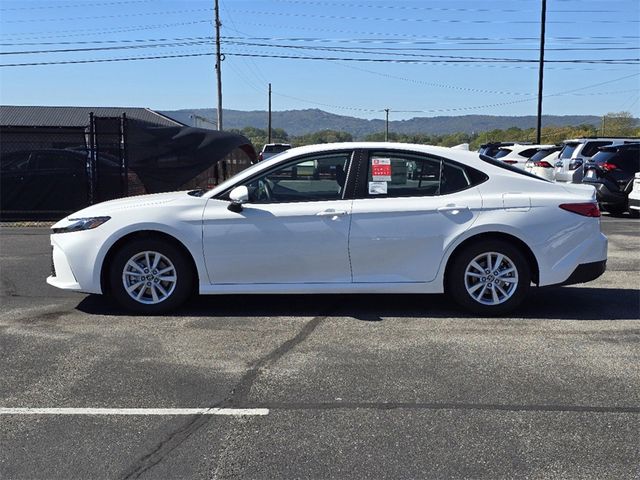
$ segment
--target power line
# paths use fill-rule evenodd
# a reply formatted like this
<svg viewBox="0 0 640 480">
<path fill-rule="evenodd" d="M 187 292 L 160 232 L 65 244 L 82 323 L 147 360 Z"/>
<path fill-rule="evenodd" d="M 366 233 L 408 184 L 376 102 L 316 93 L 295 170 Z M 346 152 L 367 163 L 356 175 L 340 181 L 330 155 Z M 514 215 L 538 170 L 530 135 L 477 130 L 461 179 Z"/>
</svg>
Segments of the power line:
<svg viewBox="0 0 640 480">
<path fill-rule="evenodd" d="M 360 47 L 364 49 L 370 49 L 408 51 L 454 51 L 458 50 L 479 51 L 537 51 L 537 48 L 496 48 L 458 47 L 436 48 L 431 45 L 451 45 L 451 42 L 419 41 L 413 41 L 386 39 L 345 39 L 286 37 L 223 36 L 224 41 L 257 41 L 282 42 L 327 43 L 393 45 L 430 45 L 426 47 L 415 48 L 407 47 Z M 100 44 L 134 43 L 201 40 L 214 40 L 214 36 L 192 36 L 190 37 L 104 40 L 88 40 L 45 42 L 22 42 L 0 43 L 0 46 L 30 46 L 53 45 L 77 45 Z M 551 48 L 547 50 L 562 51 L 639 50 L 640 46 L 635 45 L 631 47 L 573 47 Z M 467 42 L 463 45 L 486 45 L 481 41 Z M 509 39 L 498 38 L 500 44 Z M 597 39 L 605 37 L 584 37 Z M 626 38 L 624 37 L 606 37 L 607 38 Z M 231 29 L 238 32 L 243 33 L 236 29 Z M 640 40 L 640 36 L 634 38 Z M 601 41 L 596 44 L 600 45 Z"/>
<path fill-rule="evenodd" d="M 340 57 L 289 55 L 228 51 L 224 55 L 243 57 L 306 60 L 341 61 L 410 64 L 457 64 L 487 66 L 491 63 L 504 64 L 529 64 L 536 63 L 536 60 L 506 60 L 492 61 L 484 60 L 436 59 L 400 59 L 355 57 L 351 58 L 345 57 Z M 101 59 L 31 62 L 20 63 L 0 64 L 0 67 L 12 67 L 58 65 L 125 61 L 148 59 L 177 58 L 202 55 L 184 54 L 186 55 L 158 55 L 146 57 L 130 57 Z M 571 64 L 629 65 L 637 65 L 640 59 L 629 59 L 569 60 L 549 60 L 548 63 Z"/>
<path fill-rule="evenodd" d="M 450 7 L 433 7 L 398 5 L 383 5 L 374 3 L 360 4 L 340 2 L 322 1 L 294 0 L 272 0 L 276 2 L 303 5 L 310 5 L 353 8 L 364 9 L 369 8 L 391 10 L 418 11 L 434 11 L 445 12 L 466 13 L 470 12 L 475 13 L 515 13 L 532 12 L 536 10 L 509 9 L 499 8 L 466 8 L 460 7 L 456 8 Z M 616 13 L 615 11 L 609 10 L 588 10 L 580 9 L 579 11 L 571 10 L 554 10 L 549 12 L 558 13 Z"/>
<path fill-rule="evenodd" d="M 327 15 L 285 12 L 276 12 L 272 11 L 268 12 L 249 10 L 233 10 L 234 12 L 265 17 L 276 16 L 321 18 L 325 19 L 336 20 L 365 21 L 398 22 L 436 23 L 471 24 L 539 24 L 539 22 L 534 20 L 478 20 L 466 19 L 462 20 L 458 19 L 436 19 L 415 17 L 411 18 L 377 17 L 369 17 L 338 15 Z M 601 19 L 592 19 L 581 21 L 548 21 L 547 23 L 559 24 L 596 23 L 640 23 L 640 20 L 624 20 L 618 19 L 614 21 L 609 21 Z"/>
<path fill-rule="evenodd" d="M 75 8 L 83 8 L 97 6 L 116 6 L 128 4 L 145 3 L 150 3 L 158 0 L 129 0 L 125 1 L 106 2 L 88 3 L 67 5 L 58 2 L 54 5 L 22 7 L 17 7 L 7 8 L 0 6 L 0 11 L 8 12 L 11 11 L 38 10 L 50 9 Z"/>
<path fill-rule="evenodd" d="M 17 36 L 34 39 L 51 38 L 66 38 L 86 35 L 86 33 L 80 33 L 61 35 L 36 35 L 43 33 L 57 33 L 80 32 L 88 32 L 94 35 L 108 35 L 116 33 L 124 33 L 136 31 L 159 29 L 180 26 L 188 26 L 205 23 L 211 23 L 211 20 L 197 20 L 193 21 L 157 24 L 125 28 L 107 28 L 99 29 L 91 28 L 83 29 L 63 30 L 44 32 L 32 33 L 12 33 L 8 34 L 0 33 L 0 35 Z"/>
<path fill-rule="evenodd" d="M 131 17 L 145 16 L 168 15 L 199 12 L 210 12 L 214 10 L 210 8 L 203 9 L 179 10 L 172 11 L 156 12 L 121 13 L 121 14 L 98 16 L 73 17 L 69 18 L 54 18 L 34 19 L 12 20 L 6 21 L 3 23 L 24 23 L 47 22 L 62 22 L 66 21 L 89 20 Z"/>
</svg>

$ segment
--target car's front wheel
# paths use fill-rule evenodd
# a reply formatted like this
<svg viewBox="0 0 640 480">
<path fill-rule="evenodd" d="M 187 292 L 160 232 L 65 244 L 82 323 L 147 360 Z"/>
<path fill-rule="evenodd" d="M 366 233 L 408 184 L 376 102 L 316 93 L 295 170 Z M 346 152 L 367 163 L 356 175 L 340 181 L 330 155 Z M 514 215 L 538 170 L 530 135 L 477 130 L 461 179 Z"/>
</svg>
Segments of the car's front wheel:
<svg viewBox="0 0 640 480">
<path fill-rule="evenodd" d="M 113 258 L 109 274 L 110 286 L 111 293 L 119 304 L 129 310 L 147 314 L 158 314 L 177 308 L 188 298 L 192 291 L 193 283 L 193 272 L 189 260 L 183 251 L 171 243 L 161 239 L 153 238 L 141 238 L 130 241 L 118 250 Z"/>
<path fill-rule="evenodd" d="M 488 316 L 504 314 L 511 311 L 521 304 L 526 297 L 531 283 L 531 269 L 527 260 L 518 248 L 504 240 L 483 240 L 467 246 L 453 258 L 452 263 L 448 269 L 446 291 L 456 302 L 466 309 L 474 313 Z"/>
</svg>

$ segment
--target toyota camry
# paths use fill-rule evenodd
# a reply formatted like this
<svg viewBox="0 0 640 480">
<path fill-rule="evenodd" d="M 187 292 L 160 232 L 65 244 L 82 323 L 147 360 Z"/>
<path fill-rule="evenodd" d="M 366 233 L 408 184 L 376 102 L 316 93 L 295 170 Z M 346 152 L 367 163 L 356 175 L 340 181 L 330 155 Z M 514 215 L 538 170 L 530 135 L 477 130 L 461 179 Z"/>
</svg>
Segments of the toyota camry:
<svg viewBox="0 0 640 480">
<path fill-rule="evenodd" d="M 69 290 L 108 295 L 127 309 L 148 314 L 166 312 L 181 305 L 193 294 L 446 293 L 463 308 L 482 315 L 501 315 L 521 305 L 531 286 L 565 285 L 593 280 L 605 271 L 608 243 L 600 228 L 600 214 L 592 185 L 555 184 L 478 153 L 433 146 L 385 143 L 357 142 L 296 147 L 248 168 L 210 191 L 175 192 L 118 199 L 90 206 L 52 225 L 52 274 L 47 280 L 50 285 Z"/>
</svg>

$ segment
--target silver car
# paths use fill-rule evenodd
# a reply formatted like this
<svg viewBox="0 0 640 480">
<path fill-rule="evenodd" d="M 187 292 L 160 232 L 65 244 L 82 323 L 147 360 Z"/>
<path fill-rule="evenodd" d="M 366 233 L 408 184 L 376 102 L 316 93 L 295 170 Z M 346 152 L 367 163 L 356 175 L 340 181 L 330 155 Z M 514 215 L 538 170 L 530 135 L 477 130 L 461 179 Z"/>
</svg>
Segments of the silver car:
<svg viewBox="0 0 640 480">
<path fill-rule="evenodd" d="M 638 142 L 638 138 L 608 137 L 590 137 L 567 140 L 564 142 L 554 169 L 554 179 L 559 182 L 576 183 L 581 183 L 584 173 L 583 167 L 584 163 L 597 153 L 599 148 L 604 146 L 617 145 L 632 142 Z"/>
</svg>

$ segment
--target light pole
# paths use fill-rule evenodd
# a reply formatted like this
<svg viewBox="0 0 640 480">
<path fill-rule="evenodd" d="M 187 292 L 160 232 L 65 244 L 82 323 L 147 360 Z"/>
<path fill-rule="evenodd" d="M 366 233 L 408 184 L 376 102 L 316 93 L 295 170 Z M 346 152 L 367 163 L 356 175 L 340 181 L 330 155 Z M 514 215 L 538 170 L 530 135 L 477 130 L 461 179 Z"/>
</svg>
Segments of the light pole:
<svg viewBox="0 0 640 480">
<path fill-rule="evenodd" d="M 272 92 L 271 87 L 271 83 L 269 83 L 268 86 L 268 142 L 266 143 L 272 143 L 272 119 L 271 98 Z"/>
<path fill-rule="evenodd" d="M 536 134 L 537 144 L 541 144 L 541 132 L 542 110 L 543 79 L 544 65 L 545 32 L 546 20 L 546 0 L 542 0 L 541 19 L 540 49 L 539 70 L 538 93 L 537 120 L 537 136 Z"/>
<path fill-rule="evenodd" d="M 222 117 L 222 89 L 221 66 L 222 57 L 220 50 L 220 29 L 221 23 L 219 17 L 219 5 L 218 0 L 215 0 L 215 16 L 216 38 L 216 64 L 217 86 L 217 126 L 218 130 L 223 130 Z"/>
<path fill-rule="evenodd" d="M 389 109 L 387 108 L 385 109 L 384 110 L 386 115 L 385 128 L 385 142 L 388 142 L 389 126 Z"/>
</svg>

